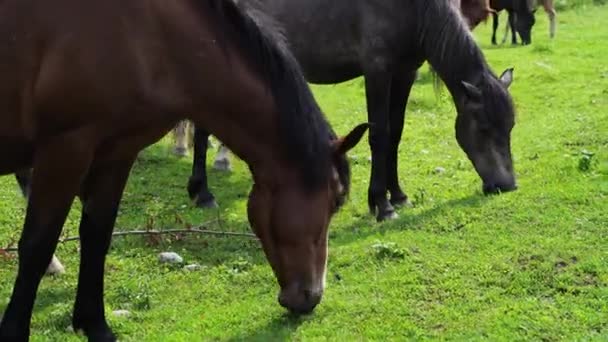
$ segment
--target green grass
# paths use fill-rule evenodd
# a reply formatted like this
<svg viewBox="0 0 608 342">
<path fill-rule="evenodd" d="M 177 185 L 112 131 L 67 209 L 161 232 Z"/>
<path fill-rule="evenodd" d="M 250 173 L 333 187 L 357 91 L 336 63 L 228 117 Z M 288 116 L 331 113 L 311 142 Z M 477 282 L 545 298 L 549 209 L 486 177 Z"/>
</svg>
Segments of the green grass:
<svg viewBox="0 0 608 342">
<path fill-rule="evenodd" d="M 125 318 L 107 316 L 122 341 L 275 340 L 383 340 L 390 339 L 493 340 L 608 340 L 608 61 L 608 7 L 589 7 L 560 13 L 557 40 L 548 41 L 546 16 L 539 14 L 532 47 L 489 46 L 490 24 L 478 28 L 475 34 L 495 72 L 514 66 L 515 80 L 511 90 L 517 106 L 517 123 L 513 133 L 513 151 L 520 189 L 513 193 L 490 197 L 481 196 L 480 181 L 454 138 L 455 111 L 446 91 L 437 100 L 424 67 L 422 79 L 414 88 L 408 108 L 406 128 L 400 151 L 400 176 L 416 207 L 399 211 L 400 219 L 377 225 L 368 213 L 365 201 L 370 167 L 368 144 L 362 143 L 352 152 L 353 190 L 347 206 L 332 220 L 327 291 L 315 314 L 298 319 L 288 317 L 276 301 L 278 286 L 257 242 L 241 238 L 222 238 L 207 236 L 166 236 L 159 240 L 136 237 L 116 238 L 106 265 L 106 310 L 129 309 L 133 315 Z M 213 224 L 211 228 L 247 232 L 245 206 L 251 180 L 244 164 L 238 161 L 232 175 L 210 172 L 210 182 L 222 209 L 204 213 L 191 207 L 184 190 L 191 161 L 172 157 L 168 138 L 144 151 L 130 177 L 117 225 L 120 229 L 185 227 L 222 217 L 222 225 Z M 32 324 L 32 341 L 75 341 L 83 338 L 68 332 L 77 277 L 78 243 L 70 242 L 58 246 L 58 254 L 68 269 L 64 276 L 44 278 L 39 291 Z M 367 120 L 361 79 L 338 86 L 314 86 L 317 99 L 339 133 Z M 25 208 L 12 176 L 0 178 L 0 247 L 18 238 Z M 17 266 L 15 258 L 0 257 L 0 310 L 4 309 L 10 295 Z M 191 272 L 157 263 L 157 253 L 170 250 L 180 253 L 188 263 L 201 263 L 203 270 Z M 76 204 L 65 226 L 64 236 L 76 235 L 79 212 Z M 437 166 L 447 169 L 443 174 L 432 173 Z"/>
</svg>

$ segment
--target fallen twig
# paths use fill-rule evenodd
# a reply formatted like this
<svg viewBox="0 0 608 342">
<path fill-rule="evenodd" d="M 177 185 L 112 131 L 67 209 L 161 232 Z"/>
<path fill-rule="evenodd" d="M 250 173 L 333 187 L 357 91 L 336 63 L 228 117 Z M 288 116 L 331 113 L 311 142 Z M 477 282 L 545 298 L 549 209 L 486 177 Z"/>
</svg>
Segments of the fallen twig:
<svg viewBox="0 0 608 342">
<path fill-rule="evenodd" d="M 205 229 L 205 224 L 194 228 L 184 229 L 149 230 L 141 230 L 119 231 L 113 233 L 112 237 L 128 236 L 133 235 L 144 235 L 149 236 L 169 234 L 199 234 L 208 235 L 227 236 L 244 237 L 257 239 L 256 235 L 251 233 L 243 232 L 220 231 Z M 80 236 L 75 236 L 64 238 L 59 240 L 58 243 L 62 243 L 80 240 Z M 0 248 L 0 255 L 7 252 L 14 252 L 18 250 L 16 247 Z"/>
</svg>

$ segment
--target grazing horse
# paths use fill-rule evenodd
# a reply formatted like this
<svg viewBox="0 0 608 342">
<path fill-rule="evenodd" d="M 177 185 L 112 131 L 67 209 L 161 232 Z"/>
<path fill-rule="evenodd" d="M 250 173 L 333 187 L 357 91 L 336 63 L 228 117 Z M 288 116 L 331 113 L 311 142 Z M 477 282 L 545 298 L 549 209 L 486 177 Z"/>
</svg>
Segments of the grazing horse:
<svg viewBox="0 0 608 342">
<path fill-rule="evenodd" d="M 531 32 L 532 28 L 535 23 L 535 12 L 534 8 L 530 6 L 530 0 L 490 0 L 490 7 L 494 10 L 493 15 L 493 31 L 491 41 L 493 45 L 496 45 L 496 32 L 499 25 L 498 16 L 498 12 L 505 10 L 508 12 L 508 24 L 506 24 L 512 28 L 512 44 L 517 45 L 517 33 L 519 33 L 523 45 L 531 44 Z M 503 39 L 504 44 L 505 39 Z"/>
<path fill-rule="evenodd" d="M 557 13 L 554 7 L 553 0 L 540 0 L 536 1 L 532 0 L 528 0 L 530 10 L 535 11 L 538 6 L 542 5 L 544 10 L 548 17 L 550 22 L 549 29 L 549 36 L 552 40 L 555 36 L 557 23 L 556 22 Z M 511 28 L 509 20 L 505 26 L 505 31 L 502 41 L 503 44 L 506 41 L 509 31 L 514 31 Z"/>
<path fill-rule="evenodd" d="M 296 1 L 240 0 L 237 5 L 248 10 L 255 17 L 263 13 L 271 14 L 282 26 L 287 39 L 309 82 L 321 84 L 338 83 L 363 75 L 365 80 L 368 120 L 371 124 L 369 140 L 372 154 L 372 167 L 368 192 L 368 205 L 379 221 L 396 216 L 394 206 L 406 203 L 408 198 L 399 185 L 397 169 L 398 147 L 403 129 L 405 108 L 417 70 L 426 59 L 443 80 L 451 93 L 457 110 L 456 129 L 457 140 L 471 161 L 482 180 L 484 193 L 514 190 L 516 186 L 510 151 L 510 131 L 514 124 L 514 108 L 507 88 L 513 77 L 509 69 L 499 79 L 493 74 L 454 4 L 440 0 L 385 0 L 381 1 L 351 0 L 324 1 L 320 0 Z M 203 207 L 207 201 L 215 202 L 206 185 L 205 154 L 208 134 L 203 126 L 198 126 L 195 133 L 193 173 L 188 183 L 189 195 Z"/>
<path fill-rule="evenodd" d="M 208 148 L 207 141 L 209 135 L 201 128 L 195 136 L 194 151 L 192 176 L 188 183 L 188 192 L 197 207 L 204 208 L 214 208 L 218 206 L 214 196 L 208 187 L 206 169 L 206 152 Z M 493 12 L 489 5 L 489 0 L 450 0 L 453 5 L 460 9 L 461 13 L 464 17 L 470 29 L 474 29 L 477 25 L 486 20 L 489 14 Z M 188 147 L 188 134 L 190 131 L 188 124 L 183 122 L 173 131 L 176 138 L 176 142 L 174 150 L 178 155 L 184 155 Z M 225 171 L 230 169 L 230 161 L 227 148 L 222 144 L 219 148 L 213 164 L 214 169 Z M 248 0 L 241 0 L 242 3 L 246 4 Z"/>
<path fill-rule="evenodd" d="M 55 249 L 59 234 L 76 195 L 83 203 L 80 226 L 81 260 L 72 324 L 75 331 L 82 330 L 90 341 L 116 341 L 105 319 L 103 293 L 105 259 L 124 186 L 138 152 L 163 137 L 179 120 L 188 119 L 212 132 L 249 165 L 254 181 L 248 204 L 248 217 L 280 285 L 279 303 L 294 313 L 311 312 L 322 298 L 327 257 L 328 227 L 333 213 L 341 206 L 349 189 L 349 166 L 345 153 L 359 141 L 368 127 L 364 123 L 343 138 L 337 138 L 317 105 L 296 61 L 280 41 L 230 2 L 219 0 L 53 0 L 3 0 L 0 4 L 0 175 L 33 169 L 24 228 L 18 245 L 19 267 L 13 291 L 0 324 L 0 341 L 28 341 L 32 311 L 39 283 Z"/>
</svg>

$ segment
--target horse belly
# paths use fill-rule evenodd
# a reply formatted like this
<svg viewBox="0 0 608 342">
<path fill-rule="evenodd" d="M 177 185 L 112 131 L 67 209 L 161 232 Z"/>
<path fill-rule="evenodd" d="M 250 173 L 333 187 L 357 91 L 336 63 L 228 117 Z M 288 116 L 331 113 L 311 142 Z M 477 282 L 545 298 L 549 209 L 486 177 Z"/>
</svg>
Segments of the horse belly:
<svg viewBox="0 0 608 342">
<path fill-rule="evenodd" d="M 0 175 L 3 175 L 13 173 L 21 169 L 31 166 L 33 155 L 33 144 L 29 141 L 23 139 L 12 137 L 0 136 Z"/>
</svg>

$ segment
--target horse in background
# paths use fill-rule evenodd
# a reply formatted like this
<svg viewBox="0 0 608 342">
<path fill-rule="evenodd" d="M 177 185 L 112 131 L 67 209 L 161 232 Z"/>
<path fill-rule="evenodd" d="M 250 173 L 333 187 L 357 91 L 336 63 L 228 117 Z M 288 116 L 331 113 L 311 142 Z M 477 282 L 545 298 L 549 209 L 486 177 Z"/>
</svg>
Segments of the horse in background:
<svg viewBox="0 0 608 342">
<path fill-rule="evenodd" d="M 557 23 L 556 22 L 557 13 L 554 7 L 553 0 L 529 0 L 530 10 L 535 11 L 538 6 L 542 5 L 544 10 L 547 15 L 549 19 L 549 36 L 552 40 L 555 36 Z M 507 37 L 509 33 L 512 29 L 509 20 L 505 25 L 504 35 L 502 41 L 503 45 L 506 41 Z"/>
<path fill-rule="evenodd" d="M 408 198 L 399 185 L 397 169 L 397 153 L 404 124 L 405 107 L 419 67 L 427 60 L 451 91 L 457 111 L 457 138 L 482 180 L 484 194 L 516 189 L 508 143 L 514 113 L 507 87 L 512 82 L 512 70 L 507 70 L 499 79 L 491 72 L 479 48 L 471 37 L 469 30 L 480 19 L 465 21 L 459 11 L 465 2 L 439 0 L 419 1 L 384 0 L 381 5 L 370 1 L 356 0 L 327 2 L 320 0 L 299 1 L 239 0 L 238 5 L 247 10 L 255 17 L 257 13 L 268 13 L 283 28 L 286 38 L 308 81 L 319 84 L 339 83 L 363 75 L 365 80 L 368 121 L 373 123 L 369 138 L 372 155 L 372 167 L 368 192 L 368 206 L 379 221 L 396 217 L 395 207 L 408 204 Z M 205 166 L 208 133 L 200 126 L 196 126 L 193 172 L 188 182 L 188 193 L 199 207 L 215 206 L 215 198 L 208 188 Z M 482 118 L 483 126 L 492 128 L 490 136 L 483 136 L 474 130 L 464 134 L 477 118 Z M 474 144 L 501 150 L 501 158 L 482 162 L 490 151 L 475 151 Z M 465 4 L 477 3 L 481 17 L 491 12 L 486 1 L 469 2 Z M 503 144 L 493 146 L 496 135 L 506 136 Z M 471 106 L 477 106 L 482 112 L 473 115 Z M 331 19 L 339 13 L 340 22 Z M 357 23 L 368 23 L 363 30 Z M 466 140 L 479 139 L 476 144 Z M 486 121 L 485 114 L 493 118 Z"/>
<path fill-rule="evenodd" d="M 490 0 L 490 7 L 494 10 L 493 14 L 493 29 L 491 41 L 493 45 L 497 45 L 496 38 L 496 32 L 499 25 L 498 14 L 501 10 L 506 10 L 508 14 L 508 20 L 507 27 L 511 27 L 512 39 L 511 41 L 513 45 L 518 44 L 517 39 L 517 34 L 519 34 L 523 45 L 531 44 L 532 40 L 531 35 L 532 28 L 535 23 L 535 10 L 531 3 L 532 0 Z M 505 42 L 508 32 L 505 31 L 505 35 L 503 38 L 503 43 Z"/>
<path fill-rule="evenodd" d="M 195 128 L 191 121 L 184 120 L 179 122 L 173 130 L 174 143 L 173 152 L 176 155 L 180 157 L 184 157 L 188 156 L 188 152 L 193 146 Z M 232 168 L 229 153 L 229 149 L 222 143 L 218 141 L 217 153 L 213 164 L 213 168 L 220 171 L 224 171 L 228 172 L 232 170 Z M 214 142 L 209 141 L 207 145 L 211 148 L 215 146 Z"/>
<path fill-rule="evenodd" d="M 246 212 L 279 284 L 279 304 L 296 314 L 311 312 L 320 301 L 324 290 L 327 257 L 328 227 L 334 213 L 342 206 L 349 192 L 350 174 L 346 152 L 359 142 L 369 125 L 359 125 L 343 138 L 337 137 L 315 101 L 297 63 L 272 30 L 262 28 L 229 1 L 99 0 L 3 0 L 0 4 L 0 41 L 8 43 L 0 45 L 0 107 L 0 175 L 11 174 L 27 169 L 32 171 L 24 228 L 18 246 L 19 265 L 11 297 L 0 323 L 0 341 L 28 341 L 34 304 L 40 281 L 57 245 L 64 222 L 76 196 L 83 202 L 79 229 L 81 261 L 71 327 L 93 341 L 116 341 L 116 337 L 106 322 L 104 304 L 104 268 L 119 205 L 131 169 L 139 152 L 167 134 L 180 120 L 188 119 L 210 131 L 248 164 L 254 180 Z"/>
<path fill-rule="evenodd" d="M 458 8 L 460 8 L 462 14 L 470 29 L 473 30 L 482 22 L 485 22 L 490 14 L 494 13 L 494 10 L 490 7 L 489 0 L 452 0 Z"/>
</svg>

